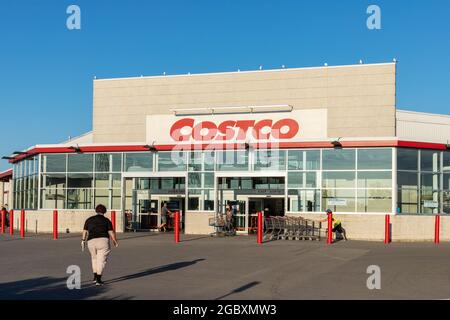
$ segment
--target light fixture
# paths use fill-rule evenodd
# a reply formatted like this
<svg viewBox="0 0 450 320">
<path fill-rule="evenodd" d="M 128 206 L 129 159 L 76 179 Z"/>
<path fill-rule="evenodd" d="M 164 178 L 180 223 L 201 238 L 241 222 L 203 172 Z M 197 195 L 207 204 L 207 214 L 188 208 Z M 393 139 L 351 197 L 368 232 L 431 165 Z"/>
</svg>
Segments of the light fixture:
<svg viewBox="0 0 450 320">
<path fill-rule="evenodd" d="M 363 64 L 363 60 L 361 58 L 359 61 L 359 64 Z"/>
<path fill-rule="evenodd" d="M 331 143 L 334 147 L 335 148 L 342 148 L 342 143 L 340 141 L 341 137 L 338 138 L 338 139 L 331 142 Z"/>
<path fill-rule="evenodd" d="M 24 155 L 29 154 L 27 152 L 19 151 L 14 151 L 13 154 L 20 155 Z"/>
<path fill-rule="evenodd" d="M 145 145 L 144 147 L 150 151 L 156 152 L 157 150 L 157 148 L 155 146 L 155 142 L 153 142 L 152 145 Z"/>
<path fill-rule="evenodd" d="M 76 153 L 80 153 L 82 152 L 80 147 L 77 145 L 75 146 L 71 146 L 67 148 L 70 149 L 76 152 Z"/>
<path fill-rule="evenodd" d="M 3 156 L 2 159 L 5 160 L 13 160 L 14 158 L 15 157 Z"/>
</svg>

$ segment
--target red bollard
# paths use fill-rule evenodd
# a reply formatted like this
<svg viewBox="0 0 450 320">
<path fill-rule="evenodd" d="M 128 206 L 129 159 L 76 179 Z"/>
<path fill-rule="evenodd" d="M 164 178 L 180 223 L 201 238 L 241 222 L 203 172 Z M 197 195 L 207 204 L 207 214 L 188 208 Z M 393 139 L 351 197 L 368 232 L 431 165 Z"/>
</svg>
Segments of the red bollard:
<svg viewBox="0 0 450 320">
<path fill-rule="evenodd" d="M 9 215 L 9 221 L 10 221 L 9 223 L 10 227 L 9 231 L 10 235 L 13 235 L 14 233 L 14 211 L 12 210 L 10 210 Z"/>
<path fill-rule="evenodd" d="M 6 212 L 7 211 L 3 210 L 1 212 L 1 233 L 3 234 L 5 233 L 6 219 Z"/>
<path fill-rule="evenodd" d="M 176 213 L 175 211 L 175 227 L 174 225 L 175 231 L 175 242 L 178 243 L 180 242 L 180 214 L 178 210 Z"/>
<path fill-rule="evenodd" d="M 263 242 L 263 218 L 261 210 L 259 213 L 258 211 L 258 221 L 257 238 L 257 242 L 258 244 L 262 244 Z"/>
<path fill-rule="evenodd" d="M 390 233 L 390 215 L 386 215 L 385 218 L 385 238 L 384 242 L 385 244 L 389 244 L 391 242 Z"/>
<path fill-rule="evenodd" d="M 439 214 L 435 216 L 435 235 L 434 242 L 435 244 L 439 244 L 440 242 L 440 216 Z"/>
<path fill-rule="evenodd" d="M 333 215 L 330 211 L 330 213 L 328 213 L 328 229 L 327 240 L 327 244 L 332 244 L 333 242 L 333 233 L 332 229 L 333 229 L 332 223 Z"/>
<path fill-rule="evenodd" d="M 116 213 L 115 211 L 111 211 L 111 220 L 114 232 L 116 231 Z"/>
<path fill-rule="evenodd" d="M 25 237 L 25 210 L 23 209 L 21 210 L 20 225 L 20 237 L 23 238 Z"/>
<path fill-rule="evenodd" d="M 58 238 L 58 211 L 56 210 L 54 210 L 53 215 L 53 240 L 59 239 Z"/>
</svg>

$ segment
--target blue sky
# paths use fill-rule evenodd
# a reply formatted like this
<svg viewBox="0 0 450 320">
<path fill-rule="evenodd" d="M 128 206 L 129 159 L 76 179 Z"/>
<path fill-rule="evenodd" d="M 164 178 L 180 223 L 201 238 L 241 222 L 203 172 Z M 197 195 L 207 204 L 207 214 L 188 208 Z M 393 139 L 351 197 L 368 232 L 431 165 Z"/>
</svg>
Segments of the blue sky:
<svg viewBox="0 0 450 320">
<path fill-rule="evenodd" d="M 218 71 L 253 70 L 262 64 L 265 69 L 278 68 L 283 64 L 289 67 L 319 66 L 326 62 L 330 65 L 353 64 L 362 59 L 368 63 L 392 61 L 394 57 L 398 59 L 398 108 L 420 111 L 450 114 L 450 0 L 398 0 L 394 1 L 334 0 L 270 0 L 147 0 L 28 0 L 0 0 L 0 101 L 2 128 L 0 139 L 0 156 L 40 143 L 53 143 L 92 130 L 92 80 L 95 75 L 100 78 L 147 75 L 214 72 Z M 366 9 L 371 4 L 380 5 L 382 12 L 382 29 L 374 31 L 366 28 Z M 66 27 L 67 8 L 71 3 L 81 7 L 82 30 L 69 31 Z M 1 161 L 0 170 L 8 169 L 8 162 Z"/>
</svg>

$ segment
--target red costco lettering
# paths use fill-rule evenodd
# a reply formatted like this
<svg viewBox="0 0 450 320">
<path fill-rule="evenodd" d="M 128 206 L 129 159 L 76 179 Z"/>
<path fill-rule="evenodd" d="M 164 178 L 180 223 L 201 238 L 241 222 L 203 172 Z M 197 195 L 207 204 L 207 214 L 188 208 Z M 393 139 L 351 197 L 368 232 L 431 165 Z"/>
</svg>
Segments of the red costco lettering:
<svg viewBox="0 0 450 320">
<path fill-rule="evenodd" d="M 176 141 L 187 141 L 191 140 L 198 141 L 231 141 L 229 140 L 243 141 L 247 139 L 248 132 L 251 131 L 252 136 L 257 140 L 269 140 L 270 138 L 282 140 L 283 139 L 291 139 L 295 137 L 299 130 L 299 123 L 293 119 L 283 119 L 273 123 L 272 119 L 265 119 L 257 121 L 253 120 L 227 120 L 222 122 L 218 125 L 211 121 L 206 121 L 195 123 L 195 120 L 191 118 L 185 118 L 175 122 L 170 129 L 170 136 Z"/>
</svg>

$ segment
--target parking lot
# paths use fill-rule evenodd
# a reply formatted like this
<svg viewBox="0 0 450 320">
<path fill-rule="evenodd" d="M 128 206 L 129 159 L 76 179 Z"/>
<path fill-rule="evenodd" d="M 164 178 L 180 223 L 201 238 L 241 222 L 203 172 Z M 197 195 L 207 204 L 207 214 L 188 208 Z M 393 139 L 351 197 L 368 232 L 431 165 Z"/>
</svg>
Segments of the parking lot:
<svg viewBox="0 0 450 320">
<path fill-rule="evenodd" d="M 214 238 L 207 236 L 182 236 L 182 242 L 176 245 L 171 234 L 134 233 L 119 235 L 120 247 L 113 250 L 104 275 L 105 287 L 94 287 L 91 282 L 90 258 L 88 252 L 81 252 L 79 234 L 62 235 L 59 240 L 52 240 L 50 235 L 31 236 L 24 239 L 0 234 L 0 299 L 234 299 L 441 299 L 450 299 L 450 244 L 414 243 L 394 243 L 387 245 L 380 242 L 338 242 L 328 247 L 324 241 L 274 241 L 257 246 L 255 237 L 246 236 L 222 238 Z M 78 265 L 83 273 L 81 289 L 69 290 L 66 285 L 67 275 L 66 270 L 69 265 Z M 381 290 L 369 290 L 366 284 L 368 277 L 367 268 L 372 265 L 380 266 L 381 272 Z"/>
</svg>

